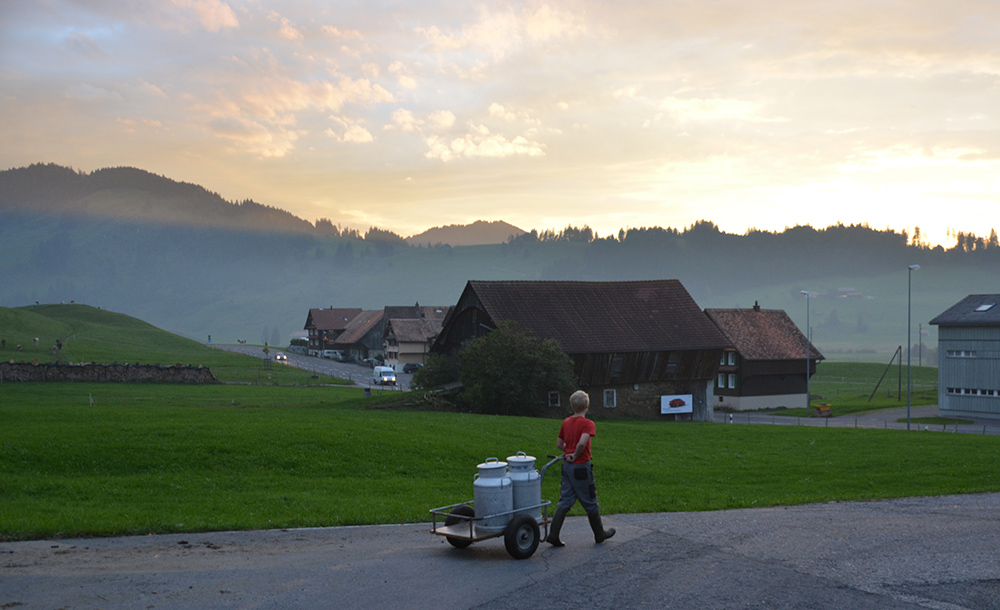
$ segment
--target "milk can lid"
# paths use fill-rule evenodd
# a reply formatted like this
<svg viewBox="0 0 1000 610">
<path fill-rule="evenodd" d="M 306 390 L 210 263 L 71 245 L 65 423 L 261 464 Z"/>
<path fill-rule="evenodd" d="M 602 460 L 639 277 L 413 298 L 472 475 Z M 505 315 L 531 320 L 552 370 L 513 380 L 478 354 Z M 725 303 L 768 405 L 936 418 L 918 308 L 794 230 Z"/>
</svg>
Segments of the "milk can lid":
<svg viewBox="0 0 1000 610">
<path fill-rule="evenodd" d="M 485 460 L 485 462 L 478 465 L 477 468 L 482 471 L 488 471 L 498 469 L 506 469 L 508 463 L 499 461 L 497 457 L 490 457 Z"/>
<path fill-rule="evenodd" d="M 507 461 L 510 463 L 520 464 L 527 463 L 534 463 L 536 459 L 534 456 L 530 456 L 526 455 L 523 451 L 519 451 L 516 455 L 507 457 Z"/>
</svg>

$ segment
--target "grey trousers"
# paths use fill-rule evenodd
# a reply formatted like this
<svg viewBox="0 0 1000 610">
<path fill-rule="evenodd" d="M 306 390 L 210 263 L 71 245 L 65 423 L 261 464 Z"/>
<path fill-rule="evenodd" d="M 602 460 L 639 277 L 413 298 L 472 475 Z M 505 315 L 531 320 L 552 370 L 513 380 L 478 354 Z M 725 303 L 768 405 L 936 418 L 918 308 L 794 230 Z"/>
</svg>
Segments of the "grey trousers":
<svg viewBox="0 0 1000 610">
<path fill-rule="evenodd" d="M 563 461 L 562 467 L 561 490 L 557 508 L 569 510 L 578 499 L 587 514 L 599 512 L 596 490 L 592 466 L 589 462 L 576 464 Z"/>
</svg>

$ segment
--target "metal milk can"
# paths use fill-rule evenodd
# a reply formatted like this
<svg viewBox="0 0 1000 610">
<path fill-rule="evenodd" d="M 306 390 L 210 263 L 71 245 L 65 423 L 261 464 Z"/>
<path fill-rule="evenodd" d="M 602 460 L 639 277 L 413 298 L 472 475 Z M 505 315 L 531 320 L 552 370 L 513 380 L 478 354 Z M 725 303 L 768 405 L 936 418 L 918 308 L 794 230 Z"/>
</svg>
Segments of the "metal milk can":
<svg viewBox="0 0 1000 610">
<path fill-rule="evenodd" d="M 477 466 L 479 472 L 474 476 L 474 487 L 475 517 L 480 518 L 501 513 L 513 511 L 513 487 L 511 478 L 507 474 L 507 463 L 498 461 L 497 457 L 490 457 Z M 499 532 L 504 530 L 511 517 L 510 513 L 476 522 L 476 529 L 485 532 Z"/>
<path fill-rule="evenodd" d="M 508 472 L 513 484 L 513 511 L 527 507 L 535 507 L 520 512 L 527 514 L 539 521 L 542 519 L 541 506 L 541 477 L 538 471 L 534 468 L 536 457 L 526 455 L 522 450 L 515 455 L 507 458 Z"/>
</svg>

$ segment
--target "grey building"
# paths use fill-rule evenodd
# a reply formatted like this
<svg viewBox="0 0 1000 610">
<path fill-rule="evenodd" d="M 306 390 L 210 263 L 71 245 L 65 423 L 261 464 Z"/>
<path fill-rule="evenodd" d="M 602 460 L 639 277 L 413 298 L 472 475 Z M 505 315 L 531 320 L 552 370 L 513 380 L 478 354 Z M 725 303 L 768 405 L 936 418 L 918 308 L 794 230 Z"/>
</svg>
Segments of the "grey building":
<svg viewBox="0 0 1000 610">
<path fill-rule="evenodd" d="M 938 398 L 939 409 L 942 415 L 1000 418 L 1000 294 L 985 294 L 981 295 L 970 295 L 929 322 L 938 326 L 939 359 Z"/>
</svg>

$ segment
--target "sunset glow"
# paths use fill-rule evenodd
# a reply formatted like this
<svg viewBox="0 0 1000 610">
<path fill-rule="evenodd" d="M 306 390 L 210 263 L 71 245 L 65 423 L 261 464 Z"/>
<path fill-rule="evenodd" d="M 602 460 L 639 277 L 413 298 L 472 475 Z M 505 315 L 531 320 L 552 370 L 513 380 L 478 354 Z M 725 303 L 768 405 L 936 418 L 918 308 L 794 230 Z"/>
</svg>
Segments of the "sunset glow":
<svg viewBox="0 0 1000 610">
<path fill-rule="evenodd" d="M 434 226 L 500 219 L 530 231 L 588 225 L 601 236 L 640 226 L 685 227 L 706 218 L 728 232 L 841 223 L 910 231 L 919 226 L 924 241 L 952 246 L 956 230 L 986 236 L 1000 224 L 1000 59 L 1000 4 L 990 1 L 888 1 L 654 2 L 399 2 L 34 0 L 2 3 L 0 22 L 0 170 L 49 161 L 85 171 L 127 165 L 205 187 L 232 201 L 247 199 L 364 231 L 372 225 L 408 236 Z"/>
</svg>

